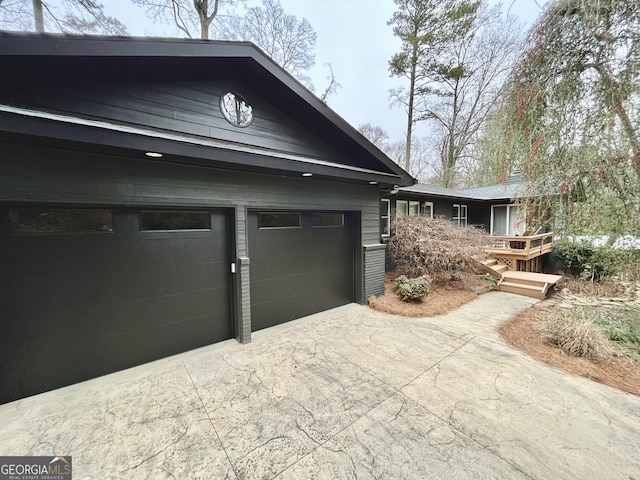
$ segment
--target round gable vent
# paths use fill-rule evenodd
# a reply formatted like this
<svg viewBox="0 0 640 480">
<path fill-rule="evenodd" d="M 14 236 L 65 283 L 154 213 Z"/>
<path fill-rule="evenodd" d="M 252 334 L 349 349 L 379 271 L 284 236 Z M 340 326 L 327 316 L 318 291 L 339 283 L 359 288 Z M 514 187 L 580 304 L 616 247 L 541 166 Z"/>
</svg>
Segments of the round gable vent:
<svg viewBox="0 0 640 480">
<path fill-rule="evenodd" d="M 238 127 L 247 127 L 253 122 L 253 109 L 249 103 L 240 95 L 232 92 L 228 92 L 221 96 L 220 101 L 220 110 L 226 120 L 231 124 Z"/>
</svg>

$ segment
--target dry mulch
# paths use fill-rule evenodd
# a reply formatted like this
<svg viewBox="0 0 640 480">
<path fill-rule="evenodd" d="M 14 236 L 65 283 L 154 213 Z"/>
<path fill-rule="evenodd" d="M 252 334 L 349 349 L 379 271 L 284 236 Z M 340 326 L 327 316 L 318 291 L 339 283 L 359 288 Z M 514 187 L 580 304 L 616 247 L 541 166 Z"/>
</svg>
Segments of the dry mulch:
<svg viewBox="0 0 640 480">
<path fill-rule="evenodd" d="M 403 273 L 397 271 L 385 273 L 385 292 L 383 296 L 369 298 L 369 305 L 373 308 L 382 312 L 411 317 L 430 317 L 444 314 L 459 307 L 475 298 L 481 293 L 489 290 L 488 285 L 481 275 L 470 273 L 461 273 L 459 280 L 443 282 L 434 282 L 431 286 L 429 294 L 420 302 L 403 302 L 395 292 L 395 279 Z"/>
<path fill-rule="evenodd" d="M 585 358 L 569 356 L 559 348 L 549 343 L 541 337 L 536 328 L 537 318 L 543 310 L 550 307 L 542 305 L 536 305 L 513 317 L 502 325 L 499 330 L 503 338 L 510 344 L 540 361 L 555 367 L 619 389 L 640 396 L 640 364 L 630 359 L 617 357 L 613 357 L 598 363 Z"/>
</svg>

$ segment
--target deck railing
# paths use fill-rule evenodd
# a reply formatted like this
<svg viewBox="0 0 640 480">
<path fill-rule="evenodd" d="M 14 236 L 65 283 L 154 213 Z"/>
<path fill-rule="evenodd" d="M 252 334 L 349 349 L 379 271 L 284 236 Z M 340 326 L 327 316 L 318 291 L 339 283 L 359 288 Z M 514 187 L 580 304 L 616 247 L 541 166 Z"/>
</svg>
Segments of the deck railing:
<svg viewBox="0 0 640 480">
<path fill-rule="evenodd" d="M 544 254 L 550 252 L 553 248 L 553 232 L 527 236 L 506 236 L 492 237 L 493 244 L 489 249 L 490 253 L 495 256 L 499 256 L 522 259 L 530 259 Z"/>
</svg>

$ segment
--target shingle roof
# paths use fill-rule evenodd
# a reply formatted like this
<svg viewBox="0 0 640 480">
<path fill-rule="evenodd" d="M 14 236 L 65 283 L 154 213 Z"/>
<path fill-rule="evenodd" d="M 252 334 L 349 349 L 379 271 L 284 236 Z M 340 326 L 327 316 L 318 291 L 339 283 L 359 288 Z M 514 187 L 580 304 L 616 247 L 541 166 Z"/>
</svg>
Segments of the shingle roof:
<svg viewBox="0 0 640 480">
<path fill-rule="evenodd" d="M 508 183 L 488 186 L 463 189 L 451 189 L 433 185 L 423 184 L 419 184 L 409 187 L 400 188 L 399 192 L 424 194 L 428 195 L 479 200 L 488 200 L 511 199 L 516 197 L 525 195 L 525 186 L 524 181 L 520 178 L 510 178 Z"/>
</svg>

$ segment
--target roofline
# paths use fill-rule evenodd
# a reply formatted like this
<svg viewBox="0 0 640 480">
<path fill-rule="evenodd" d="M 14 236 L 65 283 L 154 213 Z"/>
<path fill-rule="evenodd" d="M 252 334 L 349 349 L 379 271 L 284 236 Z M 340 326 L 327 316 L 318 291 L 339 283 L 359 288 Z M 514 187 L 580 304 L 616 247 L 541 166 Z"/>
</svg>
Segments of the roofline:
<svg viewBox="0 0 640 480">
<path fill-rule="evenodd" d="M 213 40 L 118 36 L 78 35 L 24 32 L 16 33 L 0 32 L 0 56 L 55 56 L 78 57 L 141 57 L 246 58 L 254 61 L 352 139 L 360 146 L 382 163 L 398 177 L 397 186 L 406 186 L 413 185 L 418 182 L 339 115 L 330 108 L 300 82 L 281 67 L 252 42 L 246 42 Z M 24 43 L 25 37 L 31 39 L 27 49 Z"/>
<path fill-rule="evenodd" d="M 464 190 L 459 190 L 449 189 L 451 193 L 444 193 L 428 192 L 416 190 L 410 187 L 399 188 L 399 192 L 410 194 L 448 198 L 458 198 L 478 201 L 513 200 L 515 196 L 507 194 L 500 196 L 494 197 L 469 194 L 466 194 Z"/>
<path fill-rule="evenodd" d="M 25 134 L 78 143 L 79 131 L 83 132 L 80 138 L 91 139 L 91 144 L 115 147 L 122 147 L 140 151 L 160 151 L 170 156 L 190 156 L 192 160 L 174 158 L 173 162 L 197 164 L 214 168 L 223 165 L 242 169 L 248 167 L 258 168 L 264 171 L 308 173 L 353 180 L 374 181 L 384 184 L 393 185 L 397 183 L 398 177 L 392 174 L 342 164 L 338 164 L 306 156 L 272 151 L 265 148 L 241 145 L 214 139 L 207 139 L 128 126 L 52 113 L 26 109 L 0 104 L 0 120 L 8 119 L 0 122 L 0 131 L 12 134 Z"/>
</svg>

